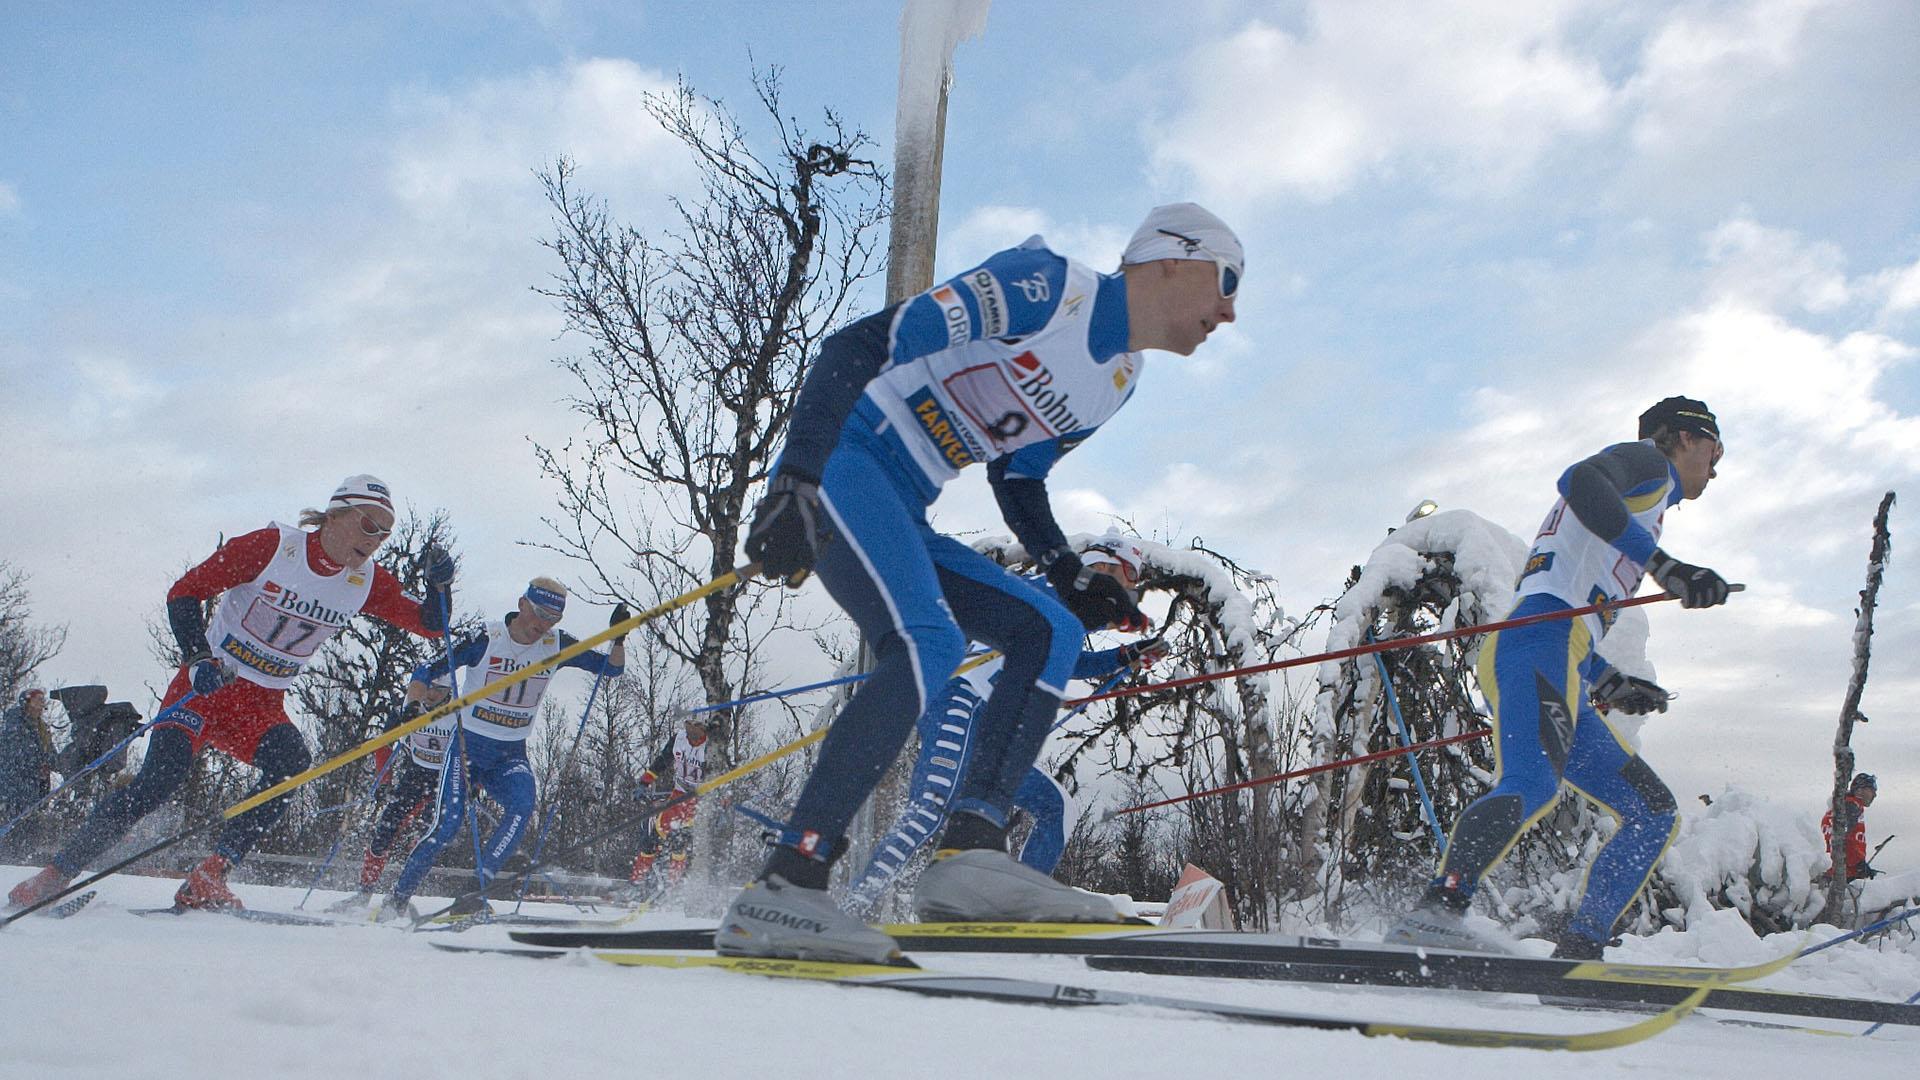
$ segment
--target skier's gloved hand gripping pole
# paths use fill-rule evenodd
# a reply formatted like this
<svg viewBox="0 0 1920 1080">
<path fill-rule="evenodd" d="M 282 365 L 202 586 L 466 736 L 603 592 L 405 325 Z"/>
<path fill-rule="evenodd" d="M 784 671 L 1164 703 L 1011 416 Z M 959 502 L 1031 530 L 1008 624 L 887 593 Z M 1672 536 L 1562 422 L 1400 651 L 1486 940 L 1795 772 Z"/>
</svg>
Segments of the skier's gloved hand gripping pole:
<svg viewBox="0 0 1920 1080">
<path fill-rule="evenodd" d="M 433 723 L 491 695 L 558 666 L 565 661 L 604 644 L 646 622 L 699 601 L 710 594 L 736 586 L 760 571 L 757 563 L 736 568 L 706 584 L 631 617 L 628 621 L 570 645 L 543 661 L 529 665 L 501 679 L 476 687 L 406 722 L 233 805 L 210 818 L 142 850 L 35 903 L 0 918 L 0 927 L 55 903 L 135 863 L 290 792 L 319 777 L 392 744 Z"/>
</svg>

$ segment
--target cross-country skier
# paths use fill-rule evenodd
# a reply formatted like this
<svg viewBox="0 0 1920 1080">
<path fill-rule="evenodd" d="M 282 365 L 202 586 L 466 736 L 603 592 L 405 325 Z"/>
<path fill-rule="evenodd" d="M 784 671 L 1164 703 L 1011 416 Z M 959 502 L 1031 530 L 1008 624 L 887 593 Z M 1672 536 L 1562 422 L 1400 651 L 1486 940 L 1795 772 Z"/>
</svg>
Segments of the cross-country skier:
<svg viewBox="0 0 1920 1080">
<path fill-rule="evenodd" d="M 872 916 L 889 883 L 946 821 L 949 806 L 973 747 L 975 722 L 1003 667 L 997 656 L 953 677 L 939 700 L 918 720 L 919 748 L 902 813 L 889 832 L 876 842 L 866 867 L 848 891 L 847 908 L 863 918 Z M 1039 873 L 1051 875 L 1065 851 L 1069 796 L 1049 772 L 1037 765 L 1030 767 L 1015 794 L 1013 805 L 1027 815 L 1033 824 L 1018 860 Z M 1113 577 L 1137 597 L 1144 553 L 1129 539 L 1112 533 L 1081 551 L 1082 562 L 1090 569 Z M 1074 671 L 1075 678 L 1099 680 L 1124 667 L 1142 670 L 1166 655 L 1165 645 L 1154 637 L 1112 649 L 1082 652 Z"/>
<path fill-rule="evenodd" d="M 1597 613 L 1490 633 L 1481 648 L 1477 676 L 1494 715 L 1497 783 L 1464 811 L 1451 832 L 1438 873 L 1418 905 L 1387 934 L 1390 941 L 1468 948 L 1487 947 L 1461 925 L 1477 885 L 1524 831 L 1554 806 L 1564 784 L 1602 806 L 1621 823 L 1590 867 L 1578 909 L 1562 934 L 1554 956 L 1596 960 L 1677 829 L 1676 803 L 1668 788 L 1595 709 L 1594 702 L 1632 715 L 1666 710 L 1669 695 L 1656 684 L 1615 670 L 1595 651 L 1614 615 Z M 1629 598 L 1646 574 L 1689 609 L 1724 604 L 1730 590 L 1725 580 L 1711 569 L 1680 562 L 1656 546 L 1667 508 L 1703 494 L 1724 452 L 1717 420 L 1701 401 L 1670 396 L 1639 416 L 1639 441 L 1613 445 L 1567 469 L 1557 484 L 1561 495 L 1545 519 L 1519 578 L 1514 618 Z"/>
<path fill-rule="evenodd" d="M 505 688 L 457 712 L 436 735 L 447 763 L 466 757 L 467 769 L 441 767 L 432 827 L 410 854 L 380 914 L 386 919 L 411 910 L 410 902 L 443 848 L 460 830 L 470 783 L 479 783 L 502 808 L 503 816 L 482 847 L 477 873 L 482 889 L 516 847 L 535 811 L 535 780 L 525 751 L 551 672 L 542 672 Z M 457 687 L 463 695 L 549 658 L 577 642 L 557 627 L 565 608 L 567 589 L 552 577 L 533 578 L 512 612 L 454 648 L 451 659 L 459 674 Z M 608 655 L 586 651 L 559 664 L 615 678 L 625 669 L 625 636 L 616 639 Z M 430 686 L 448 681 L 448 658 L 443 657 L 414 670 L 408 696 L 424 699 Z M 629 618 L 623 607 L 615 611 L 611 626 Z"/>
<path fill-rule="evenodd" d="M 691 831 L 698 800 L 689 797 L 644 822 L 640 846 L 629 877 L 637 898 L 648 899 L 683 879 L 690 860 Z M 706 760 L 714 729 L 713 722 L 700 713 L 687 713 L 680 730 L 666 743 L 640 776 L 639 798 L 655 803 L 666 802 L 693 793 L 706 778 Z M 655 863 L 663 851 L 669 857 L 665 877 L 655 876 Z"/>
<path fill-rule="evenodd" d="M 1156 207 L 1130 240 L 1119 271 L 1107 276 L 1053 253 L 1038 236 L 914 297 L 855 322 L 825 340 L 796 402 L 787 443 L 748 531 L 745 550 L 767 576 L 794 584 L 816 568 L 829 593 L 860 627 L 875 657 L 875 669 L 838 716 L 760 876 L 738 895 L 715 936 L 722 953 L 883 961 L 895 953 L 891 940 L 840 911 L 825 892 L 832 861 L 843 853 L 848 823 L 963 657 L 969 639 L 989 644 L 1005 656 L 1005 667 L 979 718 L 976 747 L 934 862 L 919 879 L 914 906 L 925 918 L 1110 921 L 1118 916 L 1106 898 L 1074 890 L 1015 862 L 1006 852 L 1007 811 L 1049 731 L 1088 626 L 1146 627 L 1135 601 L 1112 578 L 1090 572 L 1068 545 L 1050 507 L 1045 478 L 1060 457 L 1111 417 L 1139 385 L 1146 348 L 1190 355 L 1218 325 L 1232 320 L 1245 257 L 1237 237 L 1216 216 L 1191 203 Z M 926 511 L 946 482 L 974 463 L 984 463 L 1003 518 L 1058 591 L 1057 600 L 929 524 Z"/>
<path fill-rule="evenodd" d="M 371 830 L 360 873 L 358 890 L 327 908 L 339 914 L 369 907 L 395 845 L 410 824 L 432 804 L 438 792 L 452 728 L 452 717 L 445 717 L 405 737 L 398 749 L 390 745 L 374 752 L 375 772 L 386 774 L 381 786 L 390 789 Z M 383 730 L 392 730 L 451 697 L 447 687 L 428 687 L 410 680 L 404 705 L 392 713 Z"/>
<path fill-rule="evenodd" d="M 1847 880 L 1877 876 L 1879 872 L 1869 865 L 1864 814 L 1877 798 L 1877 778 L 1872 774 L 1861 772 L 1853 778 L 1841 803 L 1842 826 L 1846 834 L 1845 857 Z M 1822 817 L 1821 826 L 1825 851 L 1833 849 L 1834 815 L 1831 807 Z M 1830 880 L 1832 871 L 1829 867 L 1825 876 Z"/>
<path fill-rule="evenodd" d="M 436 595 L 423 603 L 407 596 L 391 572 L 369 560 L 390 534 L 395 521 L 389 487 L 371 475 L 351 475 L 335 490 L 324 511 L 303 510 L 297 527 L 277 523 L 235 538 L 177 581 L 166 596 L 169 624 L 183 660 L 162 701 L 164 714 L 151 730 L 141 770 L 130 783 L 108 794 L 48 866 L 10 891 L 9 900 L 25 906 L 52 895 L 180 787 L 198 753 L 208 745 L 261 771 L 257 792 L 309 768 L 310 750 L 282 707 L 284 692 L 319 648 L 354 617 L 363 613 L 423 637 L 438 637 L 446 625 L 447 589 L 455 573 L 454 559 L 436 547 L 424 552 L 427 581 Z M 213 909 L 242 907 L 227 885 L 228 872 L 279 818 L 286 804 L 277 798 L 228 821 L 209 856 L 192 869 L 175 895 L 175 905 Z M 220 601 L 209 626 L 201 605 L 217 596 Z"/>
</svg>

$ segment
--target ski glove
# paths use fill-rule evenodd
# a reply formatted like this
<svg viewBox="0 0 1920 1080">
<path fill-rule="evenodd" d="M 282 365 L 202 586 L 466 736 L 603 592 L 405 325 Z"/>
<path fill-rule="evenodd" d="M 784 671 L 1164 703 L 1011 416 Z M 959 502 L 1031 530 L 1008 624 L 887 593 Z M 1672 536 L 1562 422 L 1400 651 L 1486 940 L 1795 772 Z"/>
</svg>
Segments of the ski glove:
<svg viewBox="0 0 1920 1080">
<path fill-rule="evenodd" d="M 624 602 L 619 602 L 610 617 L 609 628 L 616 626 L 632 618 L 632 613 Z M 615 640 L 624 643 L 627 635 L 623 633 Z"/>
<path fill-rule="evenodd" d="M 1723 577 L 1711 569 L 1677 561 L 1657 547 L 1647 564 L 1647 571 L 1668 594 L 1680 599 L 1683 607 L 1691 609 L 1715 606 L 1726 602 L 1729 594 L 1728 584 Z"/>
<path fill-rule="evenodd" d="M 1592 685 L 1593 695 L 1608 707 L 1630 715 L 1642 715 L 1652 712 L 1666 712 L 1670 694 L 1653 682 L 1625 674 L 1616 669 L 1611 668 Z"/>
<path fill-rule="evenodd" d="M 788 469 L 776 476 L 756 508 L 743 548 L 749 559 L 760 564 L 761 573 L 770 579 L 783 580 L 789 585 L 798 585 L 815 564 L 832 534 L 821 507 L 818 480 Z"/>
<path fill-rule="evenodd" d="M 1149 628 L 1150 622 L 1137 606 L 1128 590 L 1111 576 L 1089 570 L 1078 555 L 1066 549 L 1058 549 L 1042 559 L 1046 576 L 1067 608 L 1089 629 L 1111 627 L 1130 632 L 1142 632 Z"/>
<path fill-rule="evenodd" d="M 189 659 L 188 665 L 190 682 L 195 693 L 202 696 L 210 695 L 234 681 L 235 674 L 224 666 L 219 660 L 205 653 L 197 657 Z"/>
<path fill-rule="evenodd" d="M 1156 635 L 1136 642 L 1120 645 L 1119 656 L 1123 665 L 1137 672 L 1143 672 L 1160 660 L 1169 655 L 1169 648 L 1160 636 Z"/>
</svg>

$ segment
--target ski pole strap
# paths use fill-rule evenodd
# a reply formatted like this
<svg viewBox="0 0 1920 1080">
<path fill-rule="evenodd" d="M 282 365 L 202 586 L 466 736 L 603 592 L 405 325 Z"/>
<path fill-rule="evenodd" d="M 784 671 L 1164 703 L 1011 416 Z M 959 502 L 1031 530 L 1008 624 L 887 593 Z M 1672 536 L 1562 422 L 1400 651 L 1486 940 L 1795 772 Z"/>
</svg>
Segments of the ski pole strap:
<svg viewBox="0 0 1920 1080">
<path fill-rule="evenodd" d="M 843 842 L 830 840 L 813 830 L 800 830 L 742 804 L 734 806 L 735 810 L 764 828 L 763 837 L 768 843 L 788 848 L 811 860 L 824 863 L 830 861 L 834 853 Z"/>
</svg>

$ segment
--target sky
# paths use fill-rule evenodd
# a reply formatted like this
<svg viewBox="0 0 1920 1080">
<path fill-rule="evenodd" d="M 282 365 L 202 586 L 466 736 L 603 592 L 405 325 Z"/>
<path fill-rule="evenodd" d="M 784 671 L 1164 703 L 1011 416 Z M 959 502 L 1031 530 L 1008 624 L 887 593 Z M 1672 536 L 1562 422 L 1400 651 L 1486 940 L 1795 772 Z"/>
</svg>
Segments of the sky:
<svg viewBox="0 0 1920 1080">
<path fill-rule="evenodd" d="M 1115 2 L 1099 6 L 1000 3 L 954 58 L 937 265 L 947 275 L 1039 231 L 1061 252 L 1107 269 L 1148 206 L 1196 199 L 1235 225 L 1249 257 L 1238 317 L 1189 359 L 1154 353 L 1130 405 L 1053 473 L 1054 503 L 1068 531 L 1098 531 L 1117 516 L 1178 547 L 1196 539 L 1270 575 L 1296 613 L 1330 597 L 1386 530 L 1426 497 L 1532 535 L 1566 465 L 1632 433 L 1636 414 L 1670 393 L 1701 397 L 1720 415 L 1728 451 L 1705 497 L 1668 514 L 1665 548 L 1750 586 L 1723 610 L 1653 609 L 1649 655 L 1675 706 L 1642 732 L 1646 756 L 1685 801 L 1732 784 L 1818 807 L 1827 785 L 1874 505 L 1920 472 L 1920 8 L 1903 0 L 1725 0 L 1667 3 Z M 899 48 L 896 3 L 499 2 L 389 5 L 0 5 L 0 421 L 12 467 L 0 469 L 1 559 L 28 573 L 39 614 L 70 629 L 48 682 L 103 681 L 136 701 L 165 680 L 148 654 L 145 626 L 176 574 L 227 536 L 320 504 L 343 475 L 370 470 L 418 510 L 447 509 L 466 549 L 462 594 L 507 602 L 531 574 L 571 569 L 533 547 L 556 497 L 532 452 L 580 434 L 557 359 L 584 348 L 536 289 L 555 270 L 535 171 L 566 153 L 619 217 L 649 226 L 693 174 L 638 103 L 678 78 L 748 114 L 754 65 L 778 65 L 790 113 L 812 122 L 828 107 L 891 146 Z M 1854 746 L 1883 783 L 1868 831 L 1920 838 L 1915 582 L 1897 554 L 1880 599 L 1875 664 Z M 968 475 L 939 503 L 937 524 L 959 532 L 999 528 L 982 477 Z M 1920 848 L 1894 844 L 1883 861 L 1920 866 Z M 1896 554 L 1912 522 L 1910 501 L 1893 515 Z"/>
</svg>

